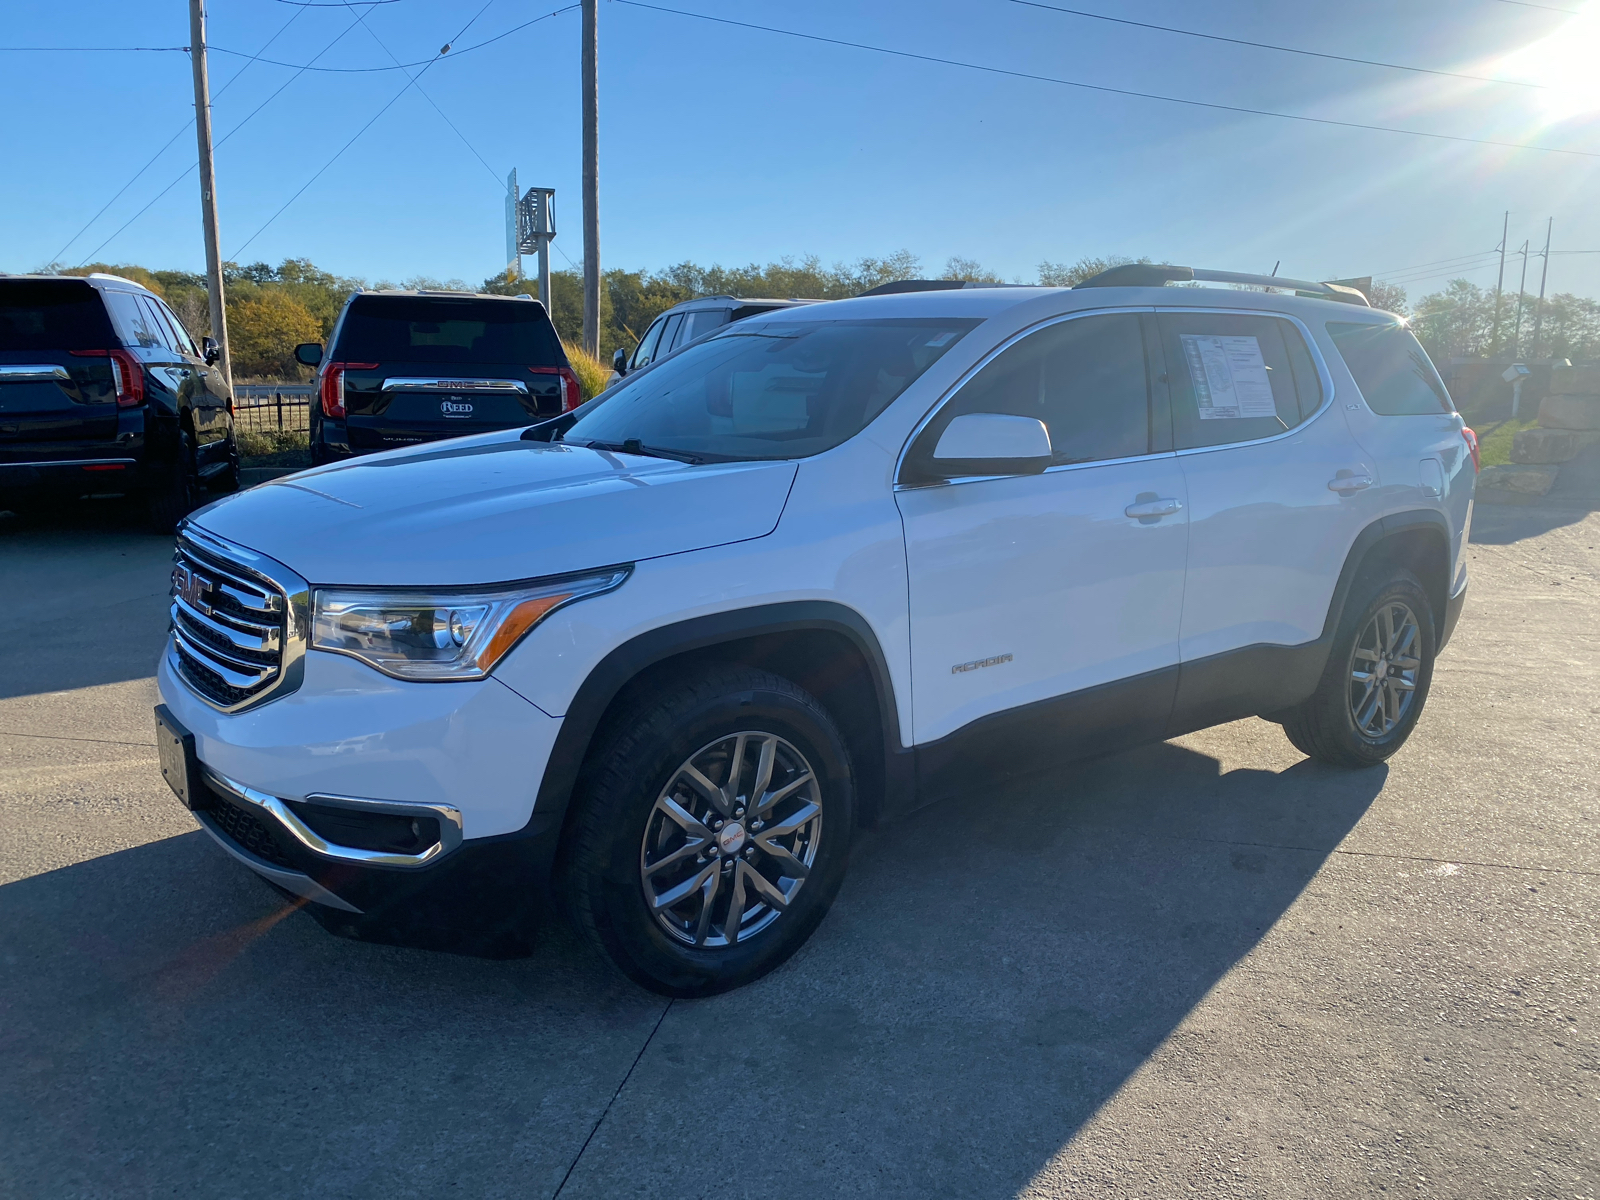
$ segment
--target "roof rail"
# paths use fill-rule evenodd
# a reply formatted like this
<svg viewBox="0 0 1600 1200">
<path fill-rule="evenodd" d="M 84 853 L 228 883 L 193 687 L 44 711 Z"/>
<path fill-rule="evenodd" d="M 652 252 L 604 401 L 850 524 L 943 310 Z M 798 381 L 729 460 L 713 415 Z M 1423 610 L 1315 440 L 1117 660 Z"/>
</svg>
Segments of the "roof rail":
<svg viewBox="0 0 1600 1200">
<path fill-rule="evenodd" d="M 906 279 L 882 284 L 858 294 L 857 298 L 871 296 L 969 288 L 988 288 L 1026 286 L 1022 285 L 968 280 L 950 279 Z"/>
<path fill-rule="evenodd" d="M 1279 276 L 1266 276 L 1160 264 L 1130 263 L 1108 269 L 1078 283 L 1075 288 L 1100 287 L 1158 287 L 1170 282 L 1213 282 L 1293 290 L 1297 295 L 1332 300 L 1350 304 L 1371 307 L 1367 297 L 1356 288 L 1338 284 L 1300 280 Z"/>
</svg>

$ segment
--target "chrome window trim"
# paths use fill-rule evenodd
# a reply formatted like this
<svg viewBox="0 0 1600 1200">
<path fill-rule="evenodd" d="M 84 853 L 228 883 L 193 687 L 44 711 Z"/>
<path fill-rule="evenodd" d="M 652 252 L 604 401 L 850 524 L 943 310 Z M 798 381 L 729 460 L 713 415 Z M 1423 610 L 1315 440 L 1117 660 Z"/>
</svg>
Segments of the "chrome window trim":
<svg viewBox="0 0 1600 1200">
<path fill-rule="evenodd" d="M 483 392 L 514 392 L 526 396 L 529 390 L 527 384 L 519 380 L 511 379 L 425 377 L 389 377 L 382 382 L 380 390 L 385 392 L 404 389 L 409 390 L 460 392 L 472 391 Z"/>
<path fill-rule="evenodd" d="M 1171 307 L 1161 306 L 1156 311 L 1160 313 L 1209 313 L 1274 318 L 1290 321 L 1300 332 L 1316 369 L 1323 394 L 1320 406 L 1293 427 L 1270 436 L 1222 444 L 1175 449 L 1174 453 L 1181 457 L 1271 443 L 1291 437 L 1321 417 L 1332 407 L 1334 396 L 1334 384 L 1332 375 L 1308 325 L 1299 318 L 1289 313 L 1269 310 L 1193 306 Z"/>
<path fill-rule="evenodd" d="M 1153 313 L 1162 310 L 1150 305 L 1134 306 L 1110 306 L 1078 310 L 1045 318 L 1011 335 L 989 351 L 959 377 L 931 407 L 904 442 L 894 467 L 894 491 L 913 490 L 1006 478 L 1018 478 L 1013 475 L 983 476 L 962 476 L 934 482 L 910 484 L 901 481 L 904 463 L 911 447 L 926 428 L 975 376 L 1001 354 L 1025 338 L 1054 325 L 1090 316 Z M 1043 474 L 1172 456 L 1173 451 L 1158 451 L 1139 455 L 1080 463 L 1055 464 L 1045 469 Z"/>
<path fill-rule="evenodd" d="M 201 773 L 207 785 L 240 802 L 252 806 L 272 817 L 304 848 L 321 857 L 336 861 L 414 869 L 428 864 L 458 848 L 462 841 L 463 823 L 460 811 L 451 805 L 375 800 L 320 794 L 307 795 L 305 802 L 408 817 L 425 816 L 437 820 L 440 840 L 418 854 L 404 854 L 350 847 L 328 841 L 305 824 L 284 799 L 253 789 L 201 763 Z"/>
<path fill-rule="evenodd" d="M 277 676 L 259 692 L 233 705 L 221 704 L 189 684 L 183 672 L 178 654 L 179 641 L 194 642 L 181 634 L 176 612 L 178 605 L 175 596 L 166 652 L 169 668 L 190 692 L 215 711 L 231 714 L 243 713 L 297 689 L 302 684 L 310 629 L 310 583 L 274 559 L 205 532 L 186 520 L 180 528 L 176 540 L 178 553 L 192 556 L 197 562 L 213 564 L 216 569 L 258 581 L 279 598 L 269 609 L 281 614 L 282 625 Z M 194 654 L 203 664 L 207 662 L 204 654 Z"/>
<path fill-rule="evenodd" d="M 63 382 L 71 382 L 70 373 L 63 366 L 52 364 L 9 364 L 0 366 L 0 382 L 48 381 Z"/>
<path fill-rule="evenodd" d="M 31 467 L 83 466 L 90 465 L 137 465 L 137 460 L 132 458 L 90 458 L 90 459 L 44 460 L 17 462 L 0 462 L 0 470 L 8 468 Z"/>
</svg>

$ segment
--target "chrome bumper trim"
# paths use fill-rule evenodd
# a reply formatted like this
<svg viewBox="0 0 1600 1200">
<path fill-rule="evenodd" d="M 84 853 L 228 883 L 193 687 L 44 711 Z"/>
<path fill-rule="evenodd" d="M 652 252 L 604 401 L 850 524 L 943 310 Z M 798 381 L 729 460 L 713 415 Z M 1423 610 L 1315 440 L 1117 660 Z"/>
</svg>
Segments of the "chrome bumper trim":
<svg viewBox="0 0 1600 1200">
<path fill-rule="evenodd" d="M 275 866 L 244 850 L 219 830 L 203 811 L 194 813 L 202 828 L 223 850 L 253 871 L 284 889 L 307 900 L 343 911 L 360 914 L 360 910 L 302 873 Z"/>
<path fill-rule="evenodd" d="M 85 459 L 17 461 L 0 462 L 0 468 L 43 468 L 106 465 L 137 466 L 137 460 L 132 458 L 87 458 Z"/>
<path fill-rule="evenodd" d="M 319 794 L 306 797 L 306 802 L 412 817 L 425 816 L 437 820 L 440 840 L 419 854 L 403 854 L 345 846 L 327 841 L 304 823 L 283 799 L 253 789 L 227 777 L 202 764 L 201 771 L 206 783 L 217 791 L 267 813 L 305 848 L 326 859 L 369 865 L 412 868 L 425 866 L 461 845 L 463 825 L 460 811 L 449 805 L 371 800 Z"/>
</svg>

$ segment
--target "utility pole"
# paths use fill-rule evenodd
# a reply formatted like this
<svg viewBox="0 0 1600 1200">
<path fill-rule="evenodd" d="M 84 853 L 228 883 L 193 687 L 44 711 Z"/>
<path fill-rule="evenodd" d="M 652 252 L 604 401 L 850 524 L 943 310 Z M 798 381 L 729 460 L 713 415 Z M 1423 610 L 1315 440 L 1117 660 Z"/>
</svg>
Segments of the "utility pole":
<svg viewBox="0 0 1600 1200">
<path fill-rule="evenodd" d="M 598 52 L 597 14 L 598 0 L 582 0 L 582 144 L 583 162 L 582 177 L 584 281 L 582 348 L 593 356 L 599 353 L 601 280 L 598 205 L 598 139 L 597 62 Z"/>
<path fill-rule="evenodd" d="M 1523 257 L 1522 271 L 1516 315 L 1512 355 L 1514 360 L 1520 356 L 1520 326 L 1522 315 L 1525 289 L 1528 254 L 1530 247 L 1530 241 L 1525 240 L 1524 246 L 1518 251 Z"/>
<path fill-rule="evenodd" d="M 1553 227 L 1553 217 L 1547 219 L 1547 238 L 1543 256 L 1543 264 L 1541 274 L 1541 281 L 1531 357 L 1538 359 L 1541 343 L 1542 321 L 1548 271 L 1548 262 L 1551 244 L 1551 234 Z"/>
<path fill-rule="evenodd" d="M 1499 353 L 1499 336 L 1501 312 L 1501 303 L 1509 223 L 1509 211 L 1505 212 L 1503 222 L 1503 232 L 1499 247 L 1500 258 L 1495 297 L 1495 307 L 1490 349 L 1492 358 Z"/>
<path fill-rule="evenodd" d="M 227 330 L 219 242 L 206 45 L 206 26 L 202 0 L 189 0 L 190 20 L 190 49 L 193 72 L 199 164 L 208 289 L 209 313 L 212 335 L 220 350 L 218 368 L 231 390 L 231 360 Z"/>
</svg>

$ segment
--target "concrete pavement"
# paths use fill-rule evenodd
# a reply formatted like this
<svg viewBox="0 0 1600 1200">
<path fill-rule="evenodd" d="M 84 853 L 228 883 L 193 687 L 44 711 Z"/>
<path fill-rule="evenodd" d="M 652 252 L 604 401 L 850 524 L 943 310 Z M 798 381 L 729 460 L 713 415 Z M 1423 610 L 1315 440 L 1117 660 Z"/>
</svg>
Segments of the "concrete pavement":
<svg viewBox="0 0 1600 1200">
<path fill-rule="evenodd" d="M 765 981 L 711 1001 L 667 1003 L 620 980 L 552 925 L 530 960 L 493 962 L 335 940 L 222 855 L 171 797 L 157 773 L 150 724 L 152 662 L 162 639 L 170 543 L 93 512 L 41 530 L 0 519 L 0 1122 L 0 1193 L 19 1196 L 760 1196 L 1327 1196 L 1382 1195 L 1593 1197 L 1600 1193 L 1600 1039 L 1595 1035 L 1600 856 L 1595 739 L 1600 679 L 1600 515 L 1539 508 L 1479 509 L 1472 597 L 1416 737 L 1386 768 L 1346 774 L 1304 762 L 1272 724 L 1249 720 L 930 809 L 902 825 L 861 837 L 839 902 L 808 947 Z"/>
</svg>

